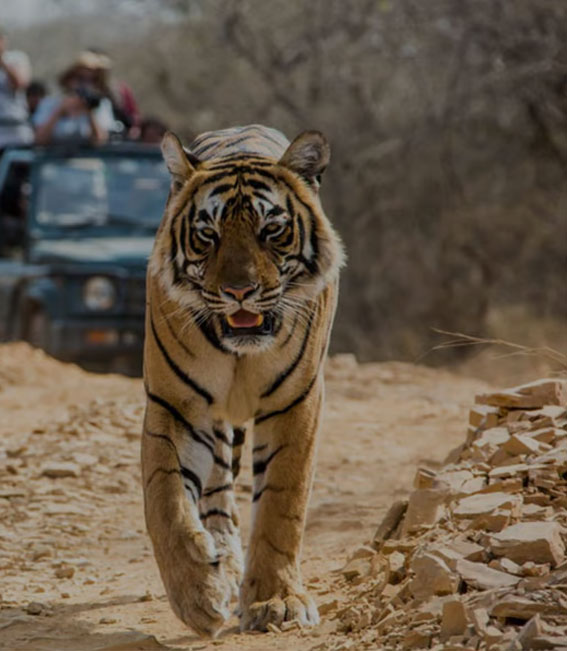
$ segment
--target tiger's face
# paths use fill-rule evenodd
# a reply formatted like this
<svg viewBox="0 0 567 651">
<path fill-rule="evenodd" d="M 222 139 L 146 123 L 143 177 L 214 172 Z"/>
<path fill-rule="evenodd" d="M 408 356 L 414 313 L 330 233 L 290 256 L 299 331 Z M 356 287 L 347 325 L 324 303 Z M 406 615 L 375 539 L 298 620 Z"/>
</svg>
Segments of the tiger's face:
<svg viewBox="0 0 567 651">
<path fill-rule="evenodd" d="M 163 150 L 174 181 L 164 221 L 156 239 L 162 250 L 159 273 L 173 299 L 190 310 L 193 319 L 212 328 L 224 348 L 240 354 L 258 352 L 273 344 L 285 320 L 308 319 L 310 301 L 321 291 L 337 271 L 342 261 L 342 252 L 339 241 L 322 210 L 318 196 L 318 178 L 328 161 L 328 145 L 319 132 L 308 132 L 293 142 L 279 162 L 253 156 L 200 162 L 183 150 L 175 136 L 166 137 Z"/>
</svg>

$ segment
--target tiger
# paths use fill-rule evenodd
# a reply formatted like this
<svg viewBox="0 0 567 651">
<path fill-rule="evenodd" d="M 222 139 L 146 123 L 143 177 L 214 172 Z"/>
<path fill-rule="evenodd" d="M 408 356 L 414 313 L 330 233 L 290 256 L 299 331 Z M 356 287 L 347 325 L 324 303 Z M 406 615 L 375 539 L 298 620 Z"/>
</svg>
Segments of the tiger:
<svg viewBox="0 0 567 651">
<path fill-rule="evenodd" d="M 290 143 L 281 132 L 258 124 L 203 133 L 186 149 L 176 135 L 167 131 L 160 146 L 171 177 L 169 194 L 148 265 L 143 377 L 146 396 L 141 455 L 145 520 L 160 573 L 173 612 L 200 636 L 213 638 L 230 616 L 231 599 L 236 598 L 241 631 L 262 630 L 296 619 L 303 627 L 319 624 L 317 605 L 302 585 L 300 555 L 324 393 L 323 369 L 337 302 L 339 271 L 345 260 L 343 243 L 322 210 L 319 194 L 321 176 L 330 161 L 330 145 L 320 131 L 304 131 Z M 253 435 L 252 458 L 253 484 L 251 528 L 245 560 L 239 534 L 239 518 L 234 491 L 246 435 Z"/>
</svg>

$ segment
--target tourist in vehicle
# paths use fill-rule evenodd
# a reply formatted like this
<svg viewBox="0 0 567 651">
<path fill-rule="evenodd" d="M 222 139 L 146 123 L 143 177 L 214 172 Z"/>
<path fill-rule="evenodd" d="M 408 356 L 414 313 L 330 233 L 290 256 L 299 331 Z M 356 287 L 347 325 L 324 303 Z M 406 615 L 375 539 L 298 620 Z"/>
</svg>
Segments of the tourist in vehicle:
<svg viewBox="0 0 567 651">
<path fill-rule="evenodd" d="M 164 122 L 157 118 L 153 117 L 145 117 L 140 124 L 140 133 L 139 142 L 146 144 L 160 144 L 164 135 L 168 129 Z"/>
<path fill-rule="evenodd" d="M 40 103 L 47 94 L 47 86 L 42 80 L 32 80 L 29 84 L 26 90 L 26 98 L 29 116 L 30 119 L 32 119 Z"/>
<path fill-rule="evenodd" d="M 32 119 L 35 129 L 35 139 L 37 144 L 44 145 L 55 143 L 81 142 L 93 144 L 101 144 L 107 141 L 110 133 L 115 127 L 112 105 L 109 99 L 101 95 L 96 82 L 96 71 L 100 64 L 97 54 L 85 52 L 66 70 L 59 76 L 59 83 L 63 93 L 59 95 L 49 95 L 41 101 Z"/>
<path fill-rule="evenodd" d="M 33 139 L 33 131 L 28 122 L 28 113 L 26 104 L 25 89 L 28 84 L 31 74 L 31 67 L 27 55 L 20 51 L 7 51 L 7 37 L 0 31 L 0 152 L 9 145 L 18 145 L 31 143 Z"/>
<path fill-rule="evenodd" d="M 115 119 L 123 126 L 121 133 L 124 137 L 136 137 L 138 133 L 140 124 L 140 115 L 137 102 L 131 88 L 125 81 L 115 79 L 112 75 L 113 61 L 109 54 L 101 48 L 91 47 L 86 52 L 96 56 L 98 61 L 98 67 L 95 72 L 95 82 L 99 91 L 105 97 L 111 101 Z"/>
</svg>

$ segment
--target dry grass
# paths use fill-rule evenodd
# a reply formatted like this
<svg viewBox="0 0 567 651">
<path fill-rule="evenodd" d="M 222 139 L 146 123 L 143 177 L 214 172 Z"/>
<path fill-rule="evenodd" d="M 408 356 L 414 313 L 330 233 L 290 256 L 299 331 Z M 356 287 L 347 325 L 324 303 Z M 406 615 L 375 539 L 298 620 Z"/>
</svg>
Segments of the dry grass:
<svg viewBox="0 0 567 651">
<path fill-rule="evenodd" d="M 434 328 L 434 332 L 452 337 L 452 339 L 441 343 L 433 347 L 432 351 L 450 348 L 454 348 L 466 346 L 476 346 L 480 345 L 495 346 L 511 349 L 509 352 L 494 355 L 495 360 L 518 355 L 534 356 L 545 360 L 553 364 L 559 365 L 560 369 L 557 373 L 567 374 L 567 355 L 553 349 L 547 346 L 533 347 L 515 343 L 498 338 L 487 338 L 477 337 L 461 333 L 457 333 Z"/>
<path fill-rule="evenodd" d="M 445 338 L 426 353 L 429 355 L 456 348 L 467 348 L 474 349 L 465 360 L 457 364 L 456 370 L 459 374 L 479 377 L 494 384 L 505 385 L 513 385 L 545 376 L 558 376 L 567 377 L 567 328 L 564 321 L 535 315 L 523 306 L 505 306 L 492 311 L 488 318 L 489 334 L 484 337 L 440 329 L 433 330 Z"/>
</svg>

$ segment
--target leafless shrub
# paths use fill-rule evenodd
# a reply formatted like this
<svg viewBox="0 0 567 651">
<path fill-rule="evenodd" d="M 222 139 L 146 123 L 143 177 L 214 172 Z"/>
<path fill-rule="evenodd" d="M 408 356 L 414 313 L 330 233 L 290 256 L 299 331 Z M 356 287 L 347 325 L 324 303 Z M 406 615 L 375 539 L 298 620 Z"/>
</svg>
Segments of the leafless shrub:
<svg viewBox="0 0 567 651">
<path fill-rule="evenodd" d="M 333 145 L 333 160 L 323 187 L 326 209 L 346 240 L 349 258 L 334 338 L 334 349 L 353 350 L 362 358 L 415 358 L 433 343 L 431 327 L 483 334 L 486 309 L 497 302 L 527 302 L 537 311 L 567 317 L 566 272 L 567 207 L 567 4 L 558 0 L 348 0 L 271 0 L 212 0 L 208 2 L 163 0 L 159 6 L 170 9 L 169 22 L 147 22 L 135 33 L 124 28 L 107 43 L 116 58 L 116 73 L 130 80 L 147 112 L 161 115 L 187 139 L 202 131 L 237 123 L 262 122 L 280 128 L 290 136 L 305 128 L 316 127 L 327 133 Z M 58 35 L 63 44 L 55 56 L 36 57 L 39 66 L 59 64 L 65 50 L 94 42 L 102 32 L 94 20 L 74 32 L 64 25 L 44 29 L 40 40 L 32 32 L 20 37 L 32 56 Z M 140 12 L 149 5 L 140 0 Z"/>
</svg>

